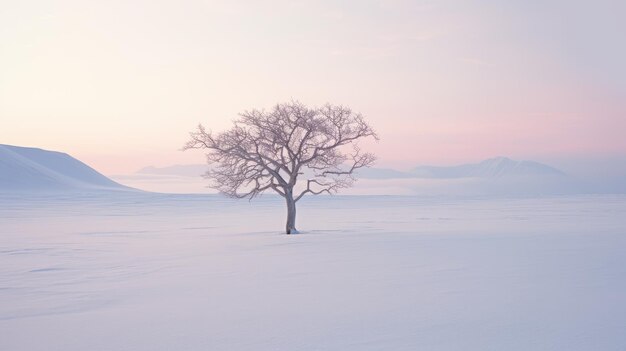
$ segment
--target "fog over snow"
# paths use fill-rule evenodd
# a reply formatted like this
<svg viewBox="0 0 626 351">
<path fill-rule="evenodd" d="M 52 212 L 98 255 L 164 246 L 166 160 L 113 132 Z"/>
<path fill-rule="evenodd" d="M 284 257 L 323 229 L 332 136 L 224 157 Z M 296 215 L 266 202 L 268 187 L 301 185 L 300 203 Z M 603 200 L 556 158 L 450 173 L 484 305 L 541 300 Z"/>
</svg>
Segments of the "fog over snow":
<svg viewBox="0 0 626 351">
<path fill-rule="evenodd" d="M 406 170 L 373 167 L 357 170 L 358 181 L 353 189 L 346 189 L 343 193 L 349 194 L 388 195 L 465 196 L 524 196 L 576 194 L 626 194 L 626 174 L 607 177 L 604 173 L 589 175 L 578 171 L 570 173 L 546 164 L 527 160 L 519 161 L 504 157 L 495 157 L 479 162 L 448 166 L 419 166 Z M 211 193 L 210 182 L 201 177 L 210 166 L 203 164 L 188 164 L 162 167 L 149 166 L 139 169 L 136 173 L 127 175 L 113 175 L 112 178 L 127 185 L 147 190 L 172 193 Z"/>
</svg>

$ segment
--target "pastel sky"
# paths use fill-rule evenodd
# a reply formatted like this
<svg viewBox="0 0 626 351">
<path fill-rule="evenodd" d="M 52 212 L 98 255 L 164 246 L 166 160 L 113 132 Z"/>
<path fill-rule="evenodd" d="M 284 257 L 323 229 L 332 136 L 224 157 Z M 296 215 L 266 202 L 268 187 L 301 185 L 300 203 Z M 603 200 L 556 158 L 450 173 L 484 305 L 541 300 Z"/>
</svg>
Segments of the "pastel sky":
<svg viewBox="0 0 626 351">
<path fill-rule="evenodd" d="M 382 141 L 370 147 L 379 155 L 381 166 L 405 168 L 420 164 L 446 164 L 475 161 L 499 155 L 522 159 L 553 160 L 626 156 L 626 26 L 624 1 L 477 1 L 455 0 L 429 1 L 360 0 L 348 1 L 119 1 L 3 1 L 0 5 L 0 143 L 66 151 L 107 174 L 129 173 L 148 165 L 160 166 L 204 162 L 200 153 L 178 151 L 199 121 L 217 132 L 228 127 L 239 111 L 296 99 L 313 106 L 327 102 L 347 105 L 364 114 L 379 132 Z"/>
</svg>

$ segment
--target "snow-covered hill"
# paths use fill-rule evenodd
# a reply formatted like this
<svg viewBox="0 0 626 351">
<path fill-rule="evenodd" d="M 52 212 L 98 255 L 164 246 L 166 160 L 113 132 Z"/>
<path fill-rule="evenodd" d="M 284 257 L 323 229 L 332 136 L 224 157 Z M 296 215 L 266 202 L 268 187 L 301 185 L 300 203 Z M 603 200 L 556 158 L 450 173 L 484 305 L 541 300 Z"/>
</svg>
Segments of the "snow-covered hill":
<svg viewBox="0 0 626 351">
<path fill-rule="evenodd" d="M 0 144 L 0 191 L 58 191 L 81 190 L 132 190 L 132 189 L 115 182 L 106 177 L 87 165 L 65 153 L 26 147 L 22 147 Z"/>
</svg>

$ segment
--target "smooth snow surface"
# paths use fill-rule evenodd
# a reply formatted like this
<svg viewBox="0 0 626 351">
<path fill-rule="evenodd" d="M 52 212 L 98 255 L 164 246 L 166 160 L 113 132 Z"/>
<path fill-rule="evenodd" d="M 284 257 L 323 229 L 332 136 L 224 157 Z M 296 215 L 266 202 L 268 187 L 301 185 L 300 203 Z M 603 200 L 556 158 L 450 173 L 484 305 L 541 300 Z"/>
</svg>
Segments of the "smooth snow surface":
<svg viewBox="0 0 626 351">
<path fill-rule="evenodd" d="M 166 195 L 119 193 L 67 197 L 51 196 L 27 197 L 0 193 L 0 350 L 64 350 L 510 350 L 626 350 L 626 196 L 555 197 L 539 199 L 453 200 L 407 197 L 316 197 L 303 200 L 298 210 L 300 235 L 281 235 L 285 213 L 281 199 L 269 197 L 237 202 L 210 195 Z"/>
</svg>

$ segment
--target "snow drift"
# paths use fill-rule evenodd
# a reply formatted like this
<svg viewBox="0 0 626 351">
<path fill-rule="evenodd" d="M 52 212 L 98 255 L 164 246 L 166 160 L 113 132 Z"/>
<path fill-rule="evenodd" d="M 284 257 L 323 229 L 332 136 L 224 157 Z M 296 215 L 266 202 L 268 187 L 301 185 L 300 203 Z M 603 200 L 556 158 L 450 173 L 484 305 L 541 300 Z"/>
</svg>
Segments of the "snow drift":
<svg viewBox="0 0 626 351">
<path fill-rule="evenodd" d="M 0 144 L 0 191 L 6 192 L 39 191 L 97 190 L 134 190 L 113 181 L 82 162 L 65 153 L 26 147 L 22 147 Z"/>
</svg>

